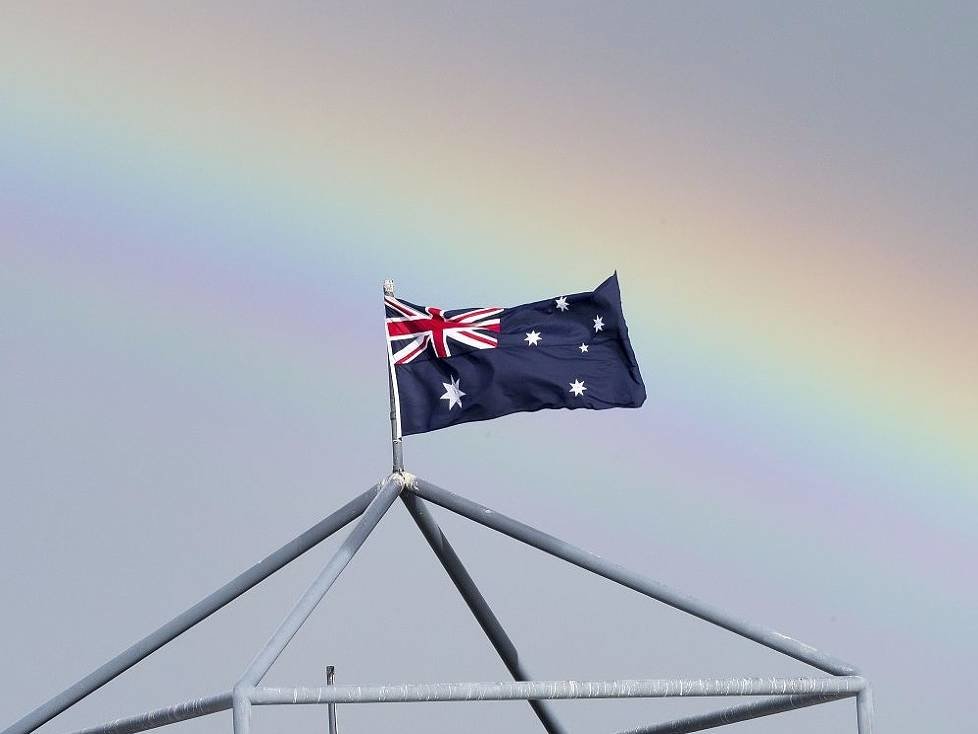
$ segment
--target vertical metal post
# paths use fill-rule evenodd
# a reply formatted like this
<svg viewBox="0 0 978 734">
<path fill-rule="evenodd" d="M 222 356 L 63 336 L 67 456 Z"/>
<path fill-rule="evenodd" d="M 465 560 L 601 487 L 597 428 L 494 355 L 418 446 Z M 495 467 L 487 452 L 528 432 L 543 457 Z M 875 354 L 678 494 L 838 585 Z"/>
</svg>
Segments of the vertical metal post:
<svg viewBox="0 0 978 734">
<path fill-rule="evenodd" d="M 233 734 L 250 734 L 251 704 L 249 689 L 241 686 L 236 686 L 232 693 Z"/>
<path fill-rule="evenodd" d="M 386 319 L 385 315 L 385 340 L 387 347 L 389 374 L 390 412 L 392 444 L 393 473 L 400 473 L 404 471 L 402 441 L 400 418 L 400 406 L 395 364 L 394 363 L 392 347 L 387 330 Z M 385 296 L 393 297 L 395 293 L 395 284 L 393 279 L 385 279 L 383 286 Z"/>
<path fill-rule="evenodd" d="M 512 676 L 517 681 L 532 681 L 532 677 L 522 664 L 517 650 L 434 518 L 421 499 L 408 492 L 402 494 L 401 498 L 424 536 Z M 550 734 L 565 734 L 566 730 L 558 721 L 549 703 L 545 701 L 531 700 L 529 704 L 545 729 Z"/>
<path fill-rule="evenodd" d="M 859 734 L 872 734 L 873 729 L 874 709 L 872 690 L 868 685 L 858 693 L 856 698 L 857 718 L 857 729 Z"/>
<path fill-rule="evenodd" d="M 335 703 L 327 703 L 328 729 L 328 734 L 337 734 L 336 711 L 336 707 Z M 326 680 L 327 686 L 332 686 L 334 682 L 335 667 L 331 665 L 326 667 Z"/>
</svg>

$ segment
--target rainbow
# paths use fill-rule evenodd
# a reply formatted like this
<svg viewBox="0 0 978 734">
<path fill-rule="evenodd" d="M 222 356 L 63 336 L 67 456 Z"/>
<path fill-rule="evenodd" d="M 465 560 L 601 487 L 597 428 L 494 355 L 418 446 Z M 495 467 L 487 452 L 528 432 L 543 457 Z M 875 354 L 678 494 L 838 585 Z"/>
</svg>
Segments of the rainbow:
<svg viewBox="0 0 978 734">
<path fill-rule="evenodd" d="M 405 297 L 450 306 L 515 303 L 592 287 L 617 267 L 634 343 L 651 392 L 645 420 L 678 427 L 660 438 L 690 456 L 708 433 L 719 463 L 776 464 L 780 455 L 802 456 L 808 471 L 900 532 L 924 525 L 954 553 L 969 532 L 978 502 L 978 341 L 974 337 L 978 289 L 949 264 L 962 253 L 914 260 L 919 234 L 889 220 L 887 201 L 859 208 L 841 200 L 807 208 L 746 171 L 716 171 L 715 160 L 647 127 L 612 82 L 589 99 L 589 108 L 616 110 L 626 121 L 584 112 L 558 126 L 504 75 L 489 75 L 476 95 L 433 54 L 412 59 L 412 73 L 394 81 L 385 76 L 400 63 L 393 52 L 355 35 L 342 45 L 324 48 L 297 22 L 270 27 L 268 17 L 216 18 L 201 10 L 199 24 L 177 25 L 163 6 L 132 9 L 127 17 L 80 5 L 12 19 L 1 29 L 4 111 L 0 118 L 0 187 L 5 191 L 0 236 L 7 268 L 0 303 L 30 297 L 37 320 L 67 312 L 135 351 L 178 370 L 203 369 L 221 349 L 248 352 L 248 369 L 226 377 L 225 388 L 252 394 L 255 383 L 275 381 L 274 399 L 302 402 L 326 369 L 342 374 L 353 390 L 383 380 L 383 365 L 367 375 L 350 361 L 335 365 L 327 339 L 381 355 L 379 281 L 394 274 Z M 649 149 L 628 160 L 617 139 L 623 130 L 643 131 Z M 363 316 L 330 319 L 339 307 Z M 744 153 L 761 159 L 778 153 L 758 149 Z M 777 483 L 754 489 L 778 497 Z M 664 480 L 677 493 L 685 477 Z M 555 93 L 551 110 L 569 105 Z"/>
</svg>

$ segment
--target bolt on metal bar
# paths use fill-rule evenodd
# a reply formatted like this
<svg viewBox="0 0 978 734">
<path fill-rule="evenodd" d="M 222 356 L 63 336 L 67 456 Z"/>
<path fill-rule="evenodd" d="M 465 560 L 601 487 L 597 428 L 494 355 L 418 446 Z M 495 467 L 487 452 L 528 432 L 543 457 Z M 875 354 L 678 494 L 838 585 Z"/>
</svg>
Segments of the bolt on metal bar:
<svg viewBox="0 0 978 734">
<path fill-rule="evenodd" d="M 422 498 L 554 556 L 604 577 L 652 598 L 827 672 L 837 675 L 851 675 L 859 673 L 857 668 L 801 642 L 769 628 L 743 620 L 700 600 L 681 594 L 666 586 L 581 549 L 514 519 L 415 477 L 408 489 Z"/>
<path fill-rule="evenodd" d="M 592 681 L 532 681 L 498 682 L 430 683 L 362 686 L 355 685 L 303 688 L 262 687 L 251 689 L 247 696 L 254 705 L 383 703 L 555 699 L 644 698 L 825 694 L 840 693 L 856 695 L 866 683 L 859 676 L 839 676 L 835 677 L 783 678 L 674 679 Z"/>
<path fill-rule="evenodd" d="M 711 712 L 628 730 L 618 734 L 686 734 L 784 712 L 852 697 L 853 693 L 833 693 L 833 694 L 787 695 L 761 701 L 753 701 L 748 703 Z"/>
<path fill-rule="evenodd" d="M 422 500 L 410 493 L 402 493 L 401 498 L 421 532 L 429 544 L 512 676 L 517 681 L 528 681 L 534 679 L 521 663 L 517 650 L 434 518 Z M 529 704 L 547 732 L 551 734 L 566 734 L 566 729 L 559 723 L 553 710 L 545 701 L 530 700 Z"/>
<path fill-rule="evenodd" d="M 227 692 L 207 697 L 199 698 L 129 717 L 119 719 L 97 726 L 76 731 L 71 734 L 132 734 L 227 710 L 232 707 L 232 694 Z"/>
<path fill-rule="evenodd" d="M 43 704 L 39 706 L 3 731 L 2 734 L 28 734 L 107 683 L 241 595 L 358 517 L 379 489 L 375 486 L 339 509 L 226 584 Z"/>
<path fill-rule="evenodd" d="M 258 684 L 272 665 L 319 603 L 400 493 L 404 484 L 403 476 L 392 474 L 382 484 L 379 490 L 363 513 L 361 518 L 313 583 L 293 607 L 265 645 L 251 662 L 239 682 L 238 686 L 250 686 Z"/>
</svg>

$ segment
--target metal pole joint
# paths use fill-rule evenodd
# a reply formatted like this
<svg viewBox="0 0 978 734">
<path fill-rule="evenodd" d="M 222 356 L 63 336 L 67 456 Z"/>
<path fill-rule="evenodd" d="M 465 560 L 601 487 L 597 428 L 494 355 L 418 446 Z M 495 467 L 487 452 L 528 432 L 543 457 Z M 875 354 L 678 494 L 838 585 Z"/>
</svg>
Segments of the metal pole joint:
<svg viewBox="0 0 978 734">
<path fill-rule="evenodd" d="M 232 690 L 232 698 L 233 734 L 250 734 L 252 699 L 255 691 L 254 687 L 239 683 Z"/>
</svg>

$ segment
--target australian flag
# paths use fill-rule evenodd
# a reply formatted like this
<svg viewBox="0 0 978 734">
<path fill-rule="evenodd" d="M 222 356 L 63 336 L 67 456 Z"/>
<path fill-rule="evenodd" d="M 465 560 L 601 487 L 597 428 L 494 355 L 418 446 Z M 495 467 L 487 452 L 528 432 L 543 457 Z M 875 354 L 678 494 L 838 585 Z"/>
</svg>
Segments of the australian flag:
<svg viewBox="0 0 978 734">
<path fill-rule="evenodd" d="M 385 297 L 387 334 L 398 387 L 402 435 L 432 431 L 460 423 L 491 419 L 512 413 L 553 408 L 578 408 L 599 409 L 642 406 L 647 394 L 629 339 L 621 304 L 617 275 L 613 275 L 591 292 L 563 295 L 512 308 L 492 307 L 444 310 L 436 307 L 422 307 L 389 295 Z"/>
</svg>

